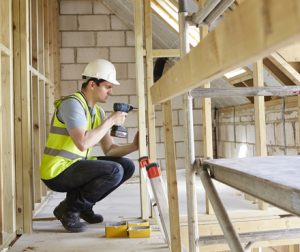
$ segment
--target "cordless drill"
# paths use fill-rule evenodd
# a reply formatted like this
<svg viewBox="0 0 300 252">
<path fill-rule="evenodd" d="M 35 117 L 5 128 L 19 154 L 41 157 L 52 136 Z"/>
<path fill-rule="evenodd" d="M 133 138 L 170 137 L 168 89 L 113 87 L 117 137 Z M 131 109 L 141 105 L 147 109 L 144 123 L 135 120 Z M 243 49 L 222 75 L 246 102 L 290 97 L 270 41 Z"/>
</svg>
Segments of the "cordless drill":
<svg viewBox="0 0 300 252">
<path fill-rule="evenodd" d="M 121 125 L 114 125 L 111 130 L 111 136 L 122 138 L 126 138 L 127 136 L 127 128 Z M 119 111 L 128 113 L 130 111 L 134 108 L 132 105 L 124 103 L 114 103 L 113 108 L 114 111 Z"/>
</svg>

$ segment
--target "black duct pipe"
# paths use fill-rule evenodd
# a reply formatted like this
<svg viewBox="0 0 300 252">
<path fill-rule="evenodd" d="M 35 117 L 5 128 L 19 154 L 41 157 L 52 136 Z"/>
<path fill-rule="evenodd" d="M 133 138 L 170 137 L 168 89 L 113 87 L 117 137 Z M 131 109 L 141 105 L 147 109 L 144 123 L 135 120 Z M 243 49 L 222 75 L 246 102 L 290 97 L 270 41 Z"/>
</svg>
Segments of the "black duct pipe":
<svg viewBox="0 0 300 252">
<path fill-rule="evenodd" d="M 167 62 L 168 58 L 158 58 L 155 63 L 153 73 L 154 82 L 158 81 L 160 78 L 162 76 L 165 64 Z"/>
</svg>

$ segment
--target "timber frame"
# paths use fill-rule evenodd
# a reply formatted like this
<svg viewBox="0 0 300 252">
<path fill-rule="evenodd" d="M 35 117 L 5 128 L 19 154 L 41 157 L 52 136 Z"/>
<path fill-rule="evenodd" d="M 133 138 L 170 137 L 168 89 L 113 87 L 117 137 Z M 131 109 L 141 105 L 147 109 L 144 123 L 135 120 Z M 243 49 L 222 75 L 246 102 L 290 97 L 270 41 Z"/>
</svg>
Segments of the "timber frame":
<svg viewBox="0 0 300 252">
<path fill-rule="evenodd" d="M 201 42 L 189 52 L 185 39 L 186 25 L 184 21 L 184 10 L 179 16 L 179 32 L 181 44 L 180 54 L 182 58 L 155 83 L 148 75 L 152 73 L 153 57 L 178 56 L 177 49 L 154 50 L 151 45 L 152 35 L 151 22 L 145 20 L 146 64 L 147 79 L 148 99 L 148 116 L 149 130 L 148 135 L 150 139 L 155 139 L 150 130 L 154 117 L 152 107 L 157 104 L 162 106 L 164 117 L 165 138 L 169 140 L 165 142 L 166 166 L 168 185 L 169 211 L 171 230 L 171 241 L 170 250 L 175 251 L 181 251 L 180 235 L 180 225 L 178 215 L 178 202 L 177 193 L 176 170 L 174 149 L 174 143 L 172 129 L 172 112 L 171 99 L 180 95 L 184 95 L 184 106 L 186 118 L 185 131 L 191 131 L 192 118 L 189 114 L 190 110 L 189 92 L 193 89 L 200 86 L 210 88 L 209 82 L 221 77 L 226 73 L 236 68 L 253 64 L 253 88 L 260 88 L 264 86 L 263 73 L 263 65 L 269 62 L 262 61 L 264 57 L 273 64 L 279 64 L 282 59 L 275 51 L 300 39 L 299 17 L 300 11 L 299 0 L 289 0 L 283 9 L 279 1 L 267 1 L 253 0 L 244 2 L 234 12 L 226 13 L 226 18 L 210 34 L 204 23 L 200 26 Z M 187 217 L 188 226 L 187 233 L 189 251 L 199 251 L 199 238 L 197 232 L 198 226 L 194 224 L 198 222 L 196 204 L 194 196 L 195 185 L 194 181 L 195 174 L 194 157 L 189 157 L 193 151 L 193 138 L 189 136 L 194 132 L 185 132 L 187 159 L 185 164 L 187 177 L 187 189 L 188 207 L 193 210 Z M 263 97 L 256 96 L 254 102 L 256 137 L 256 156 L 266 156 L 265 101 Z M 203 98 L 202 118 L 205 118 L 203 125 L 204 150 L 205 158 L 213 158 L 211 129 L 212 125 L 210 98 Z M 293 83 L 298 85 L 298 73 L 282 62 L 283 70 Z M 238 245 L 238 239 L 231 225 L 230 240 L 235 242 L 228 244 L 233 251 L 243 251 L 242 247 Z M 145 16 L 149 16 L 149 0 L 144 0 Z M 261 200 L 259 204 L 260 209 L 267 209 L 267 204 Z M 207 201 L 207 213 L 212 213 L 211 204 Z M 228 217 L 221 219 L 226 225 L 230 225 Z M 148 148 L 152 149 L 156 142 L 150 141 Z M 287 99 L 295 101 L 296 106 L 298 101 L 296 96 Z M 243 32 L 246 26 L 252 32 Z M 138 99 L 143 104 L 144 95 Z M 289 244 L 285 239 L 281 244 Z M 139 45 L 139 49 L 143 51 L 143 46 Z M 223 246 L 221 250 L 225 250 L 229 248 Z M 277 100 L 268 102 L 268 105 L 275 102 Z M 136 70 L 141 74 L 142 68 Z M 236 45 L 233 53 L 232 45 Z M 295 243 L 292 239 L 290 245 Z M 282 17 L 279 22 L 278 16 Z M 292 252 L 295 247 L 291 246 Z M 204 2 L 199 0 L 199 4 Z M 254 247 L 251 251 L 256 251 Z"/>
<path fill-rule="evenodd" d="M 0 94 L 0 180 L 2 190 L 0 196 L 0 247 L 5 247 L 19 234 L 32 232 L 32 217 L 39 205 L 48 193 L 46 188 L 40 180 L 39 169 L 40 159 L 44 148 L 47 131 L 52 114 L 51 110 L 54 97 L 59 95 L 58 83 L 60 79 L 59 61 L 58 12 L 58 0 L 1 0 L 0 7 L 0 77 L 1 81 Z"/>
</svg>

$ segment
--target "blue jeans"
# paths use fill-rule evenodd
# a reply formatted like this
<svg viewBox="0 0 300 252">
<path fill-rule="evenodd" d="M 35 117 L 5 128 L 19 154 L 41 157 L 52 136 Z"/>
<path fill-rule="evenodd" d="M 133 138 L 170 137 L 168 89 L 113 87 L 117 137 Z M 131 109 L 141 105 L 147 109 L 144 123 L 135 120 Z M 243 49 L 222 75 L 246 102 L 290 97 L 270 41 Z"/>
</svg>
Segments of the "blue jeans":
<svg viewBox="0 0 300 252">
<path fill-rule="evenodd" d="M 59 192 L 67 192 L 65 201 L 69 211 L 80 212 L 92 209 L 93 205 L 104 198 L 118 187 L 133 175 L 135 168 L 134 163 L 130 159 L 122 157 L 116 157 L 102 156 L 95 160 L 83 160 L 77 161 L 56 177 L 52 179 L 43 181 L 51 190 Z"/>
</svg>

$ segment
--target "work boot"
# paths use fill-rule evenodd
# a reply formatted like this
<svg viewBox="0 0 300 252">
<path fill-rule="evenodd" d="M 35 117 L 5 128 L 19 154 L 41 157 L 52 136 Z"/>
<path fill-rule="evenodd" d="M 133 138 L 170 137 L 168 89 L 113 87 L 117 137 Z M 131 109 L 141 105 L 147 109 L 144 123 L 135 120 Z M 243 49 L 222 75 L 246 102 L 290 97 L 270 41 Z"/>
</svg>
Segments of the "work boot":
<svg viewBox="0 0 300 252">
<path fill-rule="evenodd" d="M 85 227 L 84 223 L 82 223 L 80 222 L 79 213 L 77 212 L 73 212 L 68 210 L 66 205 L 65 201 L 63 201 L 54 209 L 53 213 L 56 218 L 61 222 L 65 229 L 71 232 L 80 232 L 84 231 Z"/>
<path fill-rule="evenodd" d="M 80 218 L 81 218 L 87 222 L 87 223 L 92 224 L 99 223 L 103 222 L 103 216 L 99 214 L 95 214 L 93 210 L 91 209 L 83 211 L 80 214 Z"/>
</svg>

